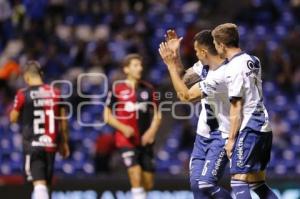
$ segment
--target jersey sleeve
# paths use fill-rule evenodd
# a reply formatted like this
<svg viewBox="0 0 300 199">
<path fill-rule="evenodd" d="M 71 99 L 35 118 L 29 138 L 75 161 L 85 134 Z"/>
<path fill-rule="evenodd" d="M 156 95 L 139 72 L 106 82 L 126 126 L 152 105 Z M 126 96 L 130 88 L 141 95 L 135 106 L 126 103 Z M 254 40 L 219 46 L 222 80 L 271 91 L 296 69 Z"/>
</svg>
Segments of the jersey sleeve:
<svg viewBox="0 0 300 199">
<path fill-rule="evenodd" d="M 197 75 L 201 77 L 202 76 L 202 72 L 203 66 L 201 62 L 199 61 L 197 62 L 192 66 L 193 70 Z"/>
<path fill-rule="evenodd" d="M 22 109 L 24 105 L 25 101 L 25 96 L 24 91 L 20 90 L 19 90 L 16 95 L 14 101 L 14 102 L 13 110 L 20 112 Z"/>
<path fill-rule="evenodd" d="M 244 80 L 242 71 L 243 70 L 239 69 L 232 68 L 232 70 L 228 70 L 226 75 L 228 87 L 228 95 L 230 99 L 233 98 L 241 98 L 243 95 Z"/>
</svg>

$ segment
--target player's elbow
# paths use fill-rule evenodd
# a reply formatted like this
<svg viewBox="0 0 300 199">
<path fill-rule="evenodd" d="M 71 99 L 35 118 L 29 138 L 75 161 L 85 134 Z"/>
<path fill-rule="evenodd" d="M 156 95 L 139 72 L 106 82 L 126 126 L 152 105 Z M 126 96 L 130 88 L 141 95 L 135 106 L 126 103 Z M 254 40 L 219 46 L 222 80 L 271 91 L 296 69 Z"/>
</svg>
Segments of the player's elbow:
<svg viewBox="0 0 300 199">
<path fill-rule="evenodd" d="M 189 91 L 186 93 L 187 94 L 183 96 L 182 99 L 183 102 L 190 102 L 194 101 L 197 97 L 193 92 Z"/>
<path fill-rule="evenodd" d="M 178 93 L 178 98 L 179 98 L 181 102 L 188 102 L 190 97 L 189 94 L 190 93 Z"/>
<path fill-rule="evenodd" d="M 178 96 L 179 100 L 182 102 L 187 102 L 187 98 L 183 96 Z"/>
</svg>

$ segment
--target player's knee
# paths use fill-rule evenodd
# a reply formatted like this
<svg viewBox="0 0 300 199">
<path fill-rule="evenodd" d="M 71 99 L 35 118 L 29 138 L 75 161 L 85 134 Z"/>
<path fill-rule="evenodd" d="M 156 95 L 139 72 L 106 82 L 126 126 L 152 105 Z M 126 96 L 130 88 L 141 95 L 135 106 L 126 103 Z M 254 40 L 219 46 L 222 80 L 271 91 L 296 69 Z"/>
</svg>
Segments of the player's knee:
<svg viewBox="0 0 300 199">
<path fill-rule="evenodd" d="M 260 172 L 249 173 L 243 174 L 236 174 L 232 175 L 232 179 L 235 180 L 243 181 L 249 183 L 261 181 L 265 181 L 265 173 L 264 171 L 260 171 Z"/>
<path fill-rule="evenodd" d="M 45 185 L 46 186 L 47 185 L 47 181 L 45 180 L 37 180 L 33 181 L 33 183 L 34 186 L 41 185 Z"/>
<path fill-rule="evenodd" d="M 133 166 L 129 168 L 128 169 L 128 176 L 129 176 L 132 187 L 141 187 L 142 185 L 142 174 L 141 167 L 138 165 L 134 165 L 136 166 Z"/>
</svg>

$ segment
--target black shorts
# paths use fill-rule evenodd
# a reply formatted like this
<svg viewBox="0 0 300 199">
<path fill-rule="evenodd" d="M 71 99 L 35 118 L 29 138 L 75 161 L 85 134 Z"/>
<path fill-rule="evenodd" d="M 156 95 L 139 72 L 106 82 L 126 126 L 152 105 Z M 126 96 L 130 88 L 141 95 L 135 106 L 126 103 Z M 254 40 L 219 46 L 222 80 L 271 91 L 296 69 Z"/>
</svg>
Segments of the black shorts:
<svg viewBox="0 0 300 199">
<path fill-rule="evenodd" d="M 153 145 L 149 145 L 144 147 L 128 148 L 124 148 L 120 149 L 121 156 L 123 160 L 124 165 L 128 168 L 133 167 L 131 166 L 139 165 L 142 167 L 143 171 L 152 172 L 154 172 L 155 168 L 154 158 Z"/>
<path fill-rule="evenodd" d="M 37 151 L 34 151 L 29 153 L 25 153 L 24 162 L 24 168 L 26 179 L 27 181 L 46 180 L 47 184 L 50 185 L 52 180 L 53 172 L 54 168 L 55 154 L 54 152 L 48 152 L 41 150 Z"/>
</svg>

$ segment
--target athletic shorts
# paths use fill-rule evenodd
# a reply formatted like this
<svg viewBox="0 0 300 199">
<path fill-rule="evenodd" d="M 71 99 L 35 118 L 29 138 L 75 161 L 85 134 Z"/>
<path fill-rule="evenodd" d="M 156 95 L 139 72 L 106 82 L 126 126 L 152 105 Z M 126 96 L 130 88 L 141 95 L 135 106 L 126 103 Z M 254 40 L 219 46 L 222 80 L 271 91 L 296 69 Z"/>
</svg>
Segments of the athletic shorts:
<svg viewBox="0 0 300 199">
<path fill-rule="evenodd" d="M 53 174 L 55 157 L 55 152 L 48 152 L 41 150 L 37 151 L 34 151 L 29 153 L 25 153 L 24 164 L 24 168 L 26 179 L 27 181 L 46 180 L 47 184 L 51 184 Z"/>
<path fill-rule="evenodd" d="M 266 168 L 270 160 L 271 151 L 272 147 L 272 132 L 261 132 L 255 131 L 249 128 L 246 128 L 240 132 L 234 146 L 232 155 L 231 159 L 230 170 L 231 174 L 241 174 L 255 172 L 264 171 Z"/>
<path fill-rule="evenodd" d="M 121 156 L 123 160 L 124 165 L 128 168 L 133 167 L 131 166 L 139 165 L 142 167 L 143 171 L 154 172 L 155 168 L 154 158 L 153 145 L 148 145 L 143 147 L 129 148 L 121 148 L 120 151 Z"/>
<path fill-rule="evenodd" d="M 225 150 L 224 146 L 226 141 L 222 136 L 221 131 L 214 131 L 210 133 L 210 137 L 208 138 L 198 135 L 196 137 L 193 150 L 190 161 L 190 178 L 191 182 L 196 180 L 197 181 L 202 181 L 213 184 L 216 184 L 222 176 L 225 168 L 228 161 Z"/>
</svg>

